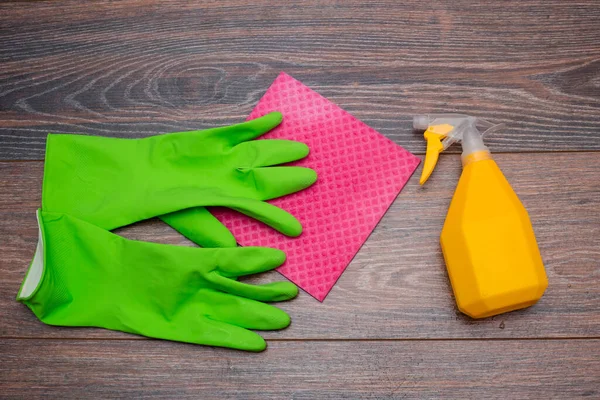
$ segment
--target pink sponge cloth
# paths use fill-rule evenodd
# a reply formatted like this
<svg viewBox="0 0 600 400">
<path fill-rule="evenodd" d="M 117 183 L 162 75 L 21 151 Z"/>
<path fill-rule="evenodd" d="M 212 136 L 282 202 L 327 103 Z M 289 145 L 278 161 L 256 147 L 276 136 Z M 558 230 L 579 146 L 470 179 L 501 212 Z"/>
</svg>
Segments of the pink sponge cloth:
<svg viewBox="0 0 600 400">
<path fill-rule="evenodd" d="M 280 73 L 248 118 L 253 119 L 274 111 L 283 113 L 283 123 L 263 137 L 295 140 L 307 144 L 311 150 L 309 156 L 293 165 L 310 167 L 317 172 L 318 180 L 313 186 L 298 193 L 269 202 L 288 211 L 298 218 L 303 226 L 303 232 L 299 238 L 289 238 L 246 216 L 224 209 L 214 209 L 214 213 L 232 232 L 240 245 L 273 247 L 284 250 L 288 261 L 277 270 L 318 300 L 322 301 L 370 234 L 419 164 L 419 159 L 309 88 L 285 73 Z"/>
</svg>

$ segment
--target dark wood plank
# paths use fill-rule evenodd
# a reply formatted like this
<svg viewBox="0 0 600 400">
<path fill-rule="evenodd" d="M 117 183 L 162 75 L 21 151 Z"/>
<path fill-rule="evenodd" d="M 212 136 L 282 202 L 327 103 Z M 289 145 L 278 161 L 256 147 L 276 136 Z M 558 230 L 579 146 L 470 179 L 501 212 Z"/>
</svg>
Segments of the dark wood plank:
<svg viewBox="0 0 600 400">
<path fill-rule="evenodd" d="M 432 341 L 284 342 L 272 341 L 265 352 L 258 354 L 157 341 L 128 341 L 0 340 L 0 352 L 4 359 L 0 366 L 0 384 L 3 396 L 35 398 L 47 397 L 74 398 L 164 398 L 307 399 L 371 398 L 375 399 L 424 398 L 482 399 L 517 398 L 561 399 L 580 397 L 598 398 L 600 394 L 600 340 L 506 341 Z"/>
<path fill-rule="evenodd" d="M 467 112 L 508 124 L 506 130 L 488 138 L 493 147 L 501 151 L 600 150 L 600 8 L 596 1 L 545 1 L 473 2 L 448 0 L 430 3 L 414 0 L 401 1 L 289 2 L 252 1 L 190 2 L 161 1 L 81 2 L 30 2 L 0 3 L 0 160 L 42 159 L 46 132 L 73 132 L 89 134 L 140 137 L 171 131 L 198 129 L 242 121 L 279 72 L 284 69 L 409 150 L 422 152 L 425 146 L 420 136 L 412 133 L 410 118 L 414 113 Z"/>
<path fill-rule="evenodd" d="M 440 230 L 460 169 L 459 157 L 454 155 L 442 156 L 439 165 L 425 187 L 419 187 L 416 173 L 348 268 L 323 304 L 303 293 L 295 300 L 280 305 L 292 315 L 293 325 L 284 331 L 264 334 L 270 338 L 468 338 L 600 337 L 600 214 L 597 210 L 600 193 L 600 158 L 597 153 L 548 153 L 544 154 L 497 154 L 496 159 L 529 211 L 537 236 L 549 278 L 549 288 L 540 302 L 532 308 L 479 321 L 474 321 L 457 313 L 438 243 Z M 0 337 L 81 337 L 113 338 L 127 335 L 93 329 L 69 329 L 44 326 L 26 308 L 13 300 L 35 248 L 37 233 L 34 211 L 39 206 L 42 162 L 0 162 L 0 310 Z M 185 245 L 190 244 L 170 228 L 158 221 L 150 221 L 118 231 L 129 238 Z M 284 278 L 274 272 L 252 280 L 265 282 Z"/>
</svg>

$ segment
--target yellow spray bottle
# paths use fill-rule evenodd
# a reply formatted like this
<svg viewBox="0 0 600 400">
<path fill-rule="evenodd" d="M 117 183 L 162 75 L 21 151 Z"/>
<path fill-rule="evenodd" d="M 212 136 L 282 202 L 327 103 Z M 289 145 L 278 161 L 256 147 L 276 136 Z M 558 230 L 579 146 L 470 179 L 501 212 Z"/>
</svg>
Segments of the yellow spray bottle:
<svg viewBox="0 0 600 400">
<path fill-rule="evenodd" d="M 431 174 L 436 164 L 439 154 L 453 143 L 462 142 L 462 160 L 463 170 L 449 208 L 441 234 L 441 247 L 459 310 L 473 318 L 483 318 L 531 306 L 540 299 L 548 285 L 547 278 L 531 223 L 527 212 L 492 157 L 489 150 L 484 144 L 477 126 L 487 128 L 486 133 L 501 127 L 481 119 L 459 114 L 414 116 L 413 125 L 416 130 L 425 130 L 424 136 L 427 141 L 427 151 L 420 183 L 424 184 Z"/>
</svg>

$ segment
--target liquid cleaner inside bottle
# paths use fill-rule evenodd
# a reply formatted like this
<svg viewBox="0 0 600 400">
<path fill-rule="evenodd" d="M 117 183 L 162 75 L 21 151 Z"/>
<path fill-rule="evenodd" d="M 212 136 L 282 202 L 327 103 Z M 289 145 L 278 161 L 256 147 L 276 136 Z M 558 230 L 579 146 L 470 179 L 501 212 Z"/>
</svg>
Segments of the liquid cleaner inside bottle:
<svg viewBox="0 0 600 400">
<path fill-rule="evenodd" d="M 484 144 L 478 125 L 493 131 L 501 126 L 464 115 L 450 114 L 442 115 L 416 116 L 414 120 L 414 129 L 424 129 L 427 142 L 427 152 L 421 179 L 422 185 L 431 175 L 439 154 L 454 142 L 461 142 L 463 147 L 462 160 L 463 170 L 449 208 L 441 234 L 441 245 L 447 269 L 459 310 L 473 318 L 483 318 L 531 306 L 541 298 L 548 284 L 547 278 L 533 229 L 527 212 Z"/>
</svg>

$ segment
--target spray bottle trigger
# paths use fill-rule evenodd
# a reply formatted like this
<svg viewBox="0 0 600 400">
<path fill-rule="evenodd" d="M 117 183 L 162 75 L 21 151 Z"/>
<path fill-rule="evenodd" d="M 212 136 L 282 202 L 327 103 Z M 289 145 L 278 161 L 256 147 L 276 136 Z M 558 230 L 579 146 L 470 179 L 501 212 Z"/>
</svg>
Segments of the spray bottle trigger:
<svg viewBox="0 0 600 400">
<path fill-rule="evenodd" d="M 427 146 L 426 155 L 420 180 L 420 184 L 423 185 L 427 180 L 433 171 L 437 163 L 439 155 L 444 149 L 444 146 L 441 141 L 448 136 L 455 128 L 449 124 L 441 124 L 439 125 L 433 125 L 428 127 L 424 134 L 424 137 L 427 142 Z"/>
</svg>

